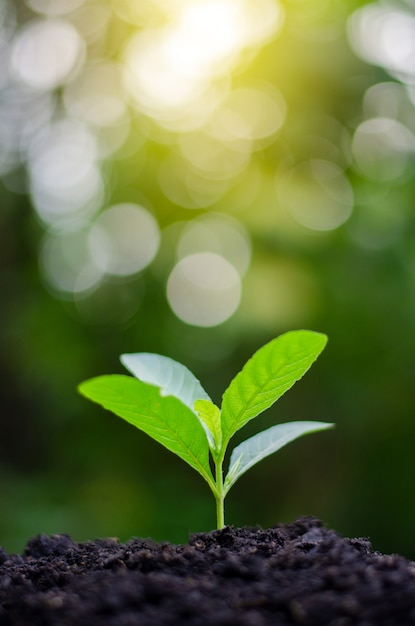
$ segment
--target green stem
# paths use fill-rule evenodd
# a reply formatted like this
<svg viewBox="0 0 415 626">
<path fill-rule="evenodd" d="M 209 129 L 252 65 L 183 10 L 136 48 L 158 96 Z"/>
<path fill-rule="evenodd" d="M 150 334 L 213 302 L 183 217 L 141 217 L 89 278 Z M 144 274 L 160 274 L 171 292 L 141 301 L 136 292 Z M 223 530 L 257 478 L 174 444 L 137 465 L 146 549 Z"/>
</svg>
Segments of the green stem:
<svg viewBox="0 0 415 626">
<path fill-rule="evenodd" d="M 223 459 L 219 459 L 215 461 L 216 492 L 215 495 L 216 504 L 217 524 L 217 528 L 221 529 L 225 526 L 224 517 L 224 502 L 225 496 L 223 482 L 223 470 L 222 472 Z"/>
</svg>

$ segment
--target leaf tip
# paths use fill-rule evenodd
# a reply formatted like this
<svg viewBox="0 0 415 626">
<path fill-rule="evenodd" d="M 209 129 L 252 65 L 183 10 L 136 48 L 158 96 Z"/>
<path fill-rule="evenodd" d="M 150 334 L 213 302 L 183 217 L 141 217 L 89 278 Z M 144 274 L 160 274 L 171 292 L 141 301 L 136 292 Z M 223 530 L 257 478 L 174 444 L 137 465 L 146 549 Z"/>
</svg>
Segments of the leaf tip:
<svg viewBox="0 0 415 626">
<path fill-rule="evenodd" d="M 83 396 L 87 395 L 85 393 L 85 391 L 88 385 L 89 380 L 85 380 L 85 381 L 80 382 L 76 387 L 77 392 L 81 395 Z"/>
</svg>

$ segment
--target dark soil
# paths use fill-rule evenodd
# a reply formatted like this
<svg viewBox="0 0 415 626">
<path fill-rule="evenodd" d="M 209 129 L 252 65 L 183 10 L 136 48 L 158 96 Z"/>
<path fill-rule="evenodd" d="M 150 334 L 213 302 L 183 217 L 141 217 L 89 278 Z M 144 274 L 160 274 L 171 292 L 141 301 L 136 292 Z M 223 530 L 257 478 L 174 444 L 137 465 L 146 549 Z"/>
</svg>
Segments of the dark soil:
<svg viewBox="0 0 415 626">
<path fill-rule="evenodd" d="M 177 546 L 138 539 L 121 544 L 113 538 L 76 544 L 68 535 L 40 536 L 30 540 L 22 556 L 8 555 L 0 547 L 0 626 L 160 626 L 175 625 L 206 626 L 279 626 L 298 624 L 308 626 L 415 626 L 415 564 L 399 556 L 384 555 L 374 552 L 366 539 L 344 539 L 314 518 L 301 518 L 294 523 L 269 529 L 227 527 L 222 530 L 193 535 L 188 544 Z"/>
</svg>

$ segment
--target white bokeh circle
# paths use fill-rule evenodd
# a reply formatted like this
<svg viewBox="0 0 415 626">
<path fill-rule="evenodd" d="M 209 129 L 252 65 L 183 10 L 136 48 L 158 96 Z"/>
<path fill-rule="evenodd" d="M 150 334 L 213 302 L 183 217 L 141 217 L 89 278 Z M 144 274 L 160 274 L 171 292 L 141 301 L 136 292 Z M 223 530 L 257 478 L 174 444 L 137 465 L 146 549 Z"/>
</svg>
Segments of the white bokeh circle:
<svg viewBox="0 0 415 626">
<path fill-rule="evenodd" d="M 167 283 L 167 295 L 168 301 L 173 311 L 179 319 L 191 325 L 203 327 L 210 327 L 219 325 L 231 317 L 238 307 L 241 297 L 241 280 L 237 271 L 230 262 L 220 255 L 210 252 L 202 252 L 187 256 L 179 261 L 172 270 Z"/>
</svg>

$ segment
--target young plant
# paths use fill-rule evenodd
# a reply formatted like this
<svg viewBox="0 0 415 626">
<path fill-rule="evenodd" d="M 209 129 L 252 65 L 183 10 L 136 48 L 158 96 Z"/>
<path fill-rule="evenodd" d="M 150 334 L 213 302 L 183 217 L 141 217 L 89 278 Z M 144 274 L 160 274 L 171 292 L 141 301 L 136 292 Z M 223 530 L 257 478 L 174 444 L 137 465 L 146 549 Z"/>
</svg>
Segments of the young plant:
<svg viewBox="0 0 415 626">
<path fill-rule="evenodd" d="M 228 471 L 224 478 L 223 464 L 231 437 L 251 420 L 268 408 L 302 377 L 325 347 L 328 338 L 323 334 L 302 330 L 288 332 L 271 341 L 256 352 L 232 381 L 223 395 L 221 409 L 215 405 L 194 375 L 183 365 L 167 357 L 149 353 L 124 354 L 120 357 L 123 364 L 135 377 L 119 375 L 102 376 L 83 382 L 79 387 L 80 393 L 89 399 L 102 405 L 146 433 L 188 463 L 206 480 L 215 498 L 218 528 L 224 527 L 224 500 L 230 489 L 245 472 L 258 462 L 300 436 L 332 427 L 334 424 L 312 421 L 299 421 L 279 424 L 251 437 L 234 448 L 231 454 Z"/>
</svg>

